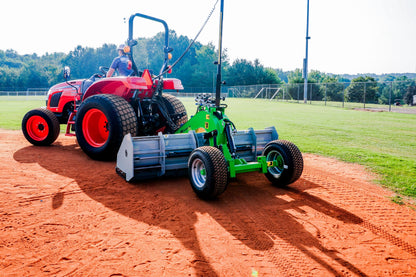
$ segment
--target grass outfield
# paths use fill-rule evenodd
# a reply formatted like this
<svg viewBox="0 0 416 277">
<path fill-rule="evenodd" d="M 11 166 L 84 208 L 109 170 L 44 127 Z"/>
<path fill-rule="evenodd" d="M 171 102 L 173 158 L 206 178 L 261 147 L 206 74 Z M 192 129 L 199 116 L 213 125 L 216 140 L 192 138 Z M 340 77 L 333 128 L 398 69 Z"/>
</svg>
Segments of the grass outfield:
<svg viewBox="0 0 416 277">
<path fill-rule="evenodd" d="M 17 130 L 21 130 L 21 121 L 26 112 L 32 109 L 41 107 L 46 105 L 45 101 L 45 97 L 34 97 L 27 99 L 24 97 L 17 96 L 13 97 L 0 96 L 0 128 L 6 129 Z"/>
<path fill-rule="evenodd" d="M 261 100 L 228 98 L 225 102 L 229 107 L 226 111 L 228 116 L 240 130 L 250 127 L 260 129 L 270 126 L 275 126 L 280 138 L 292 141 L 304 152 L 333 157 L 345 161 L 364 165 L 381 176 L 380 183 L 403 195 L 416 197 L 416 115 L 382 112 L 366 112 L 330 107 L 289 103 Z M 0 97 L 0 128 L 18 130 L 20 126 L 22 117 L 29 109 L 46 105 L 44 100 L 34 101 L 3 101 Z M 189 114 L 193 115 L 196 109 L 193 98 L 181 98 Z"/>
</svg>

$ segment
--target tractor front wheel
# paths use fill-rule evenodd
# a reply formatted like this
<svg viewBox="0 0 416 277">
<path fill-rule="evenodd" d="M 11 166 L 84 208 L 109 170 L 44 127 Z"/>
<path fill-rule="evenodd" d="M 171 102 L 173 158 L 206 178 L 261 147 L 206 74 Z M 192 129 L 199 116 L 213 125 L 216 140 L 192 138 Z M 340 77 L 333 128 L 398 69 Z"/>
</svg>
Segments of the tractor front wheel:
<svg viewBox="0 0 416 277">
<path fill-rule="evenodd" d="M 276 140 L 268 143 L 265 147 L 262 155 L 266 157 L 267 163 L 272 165 L 268 167 L 268 171 L 265 175 L 268 179 L 273 185 L 281 187 L 286 186 L 294 182 L 299 179 L 302 174 L 303 170 L 303 159 L 302 155 L 300 151 L 295 144 L 288 141 L 282 140 Z"/>
<path fill-rule="evenodd" d="M 22 130 L 25 137 L 28 141 L 34 145 L 39 146 L 47 146 L 51 144 L 56 140 L 58 136 L 60 131 L 60 127 L 58 119 L 54 113 L 46 109 L 39 108 L 29 111 L 24 117 L 22 121 Z"/>
<path fill-rule="evenodd" d="M 99 94 L 87 98 L 82 104 L 76 116 L 76 137 L 81 148 L 87 155 L 96 160 L 114 160 L 121 143 L 125 135 L 129 133 L 135 136 L 137 132 L 137 117 L 131 105 L 123 98 L 115 95 L 105 94 Z"/>
<path fill-rule="evenodd" d="M 196 149 L 192 152 L 188 161 L 188 174 L 192 188 L 200 199 L 211 199 L 215 198 L 224 192 L 228 184 L 228 166 L 223 154 L 219 149 L 209 146 L 204 146 Z"/>
</svg>

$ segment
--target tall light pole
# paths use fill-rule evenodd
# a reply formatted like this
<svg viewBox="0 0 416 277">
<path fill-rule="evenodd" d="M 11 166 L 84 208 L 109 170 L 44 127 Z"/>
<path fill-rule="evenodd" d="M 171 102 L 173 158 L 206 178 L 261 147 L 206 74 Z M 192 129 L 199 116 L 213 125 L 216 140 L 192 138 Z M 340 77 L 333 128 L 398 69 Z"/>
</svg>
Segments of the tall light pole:
<svg viewBox="0 0 416 277">
<path fill-rule="evenodd" d="M 309 0 L 307 0 L 307 16 L 306 35 L 306 51 L 305 58 L 303 62 L 303 68 L 304 86 L 304 103 L 307 103 L 308 85 L 308 40 L 310 39 L 309 34 Z"/>
</svg>

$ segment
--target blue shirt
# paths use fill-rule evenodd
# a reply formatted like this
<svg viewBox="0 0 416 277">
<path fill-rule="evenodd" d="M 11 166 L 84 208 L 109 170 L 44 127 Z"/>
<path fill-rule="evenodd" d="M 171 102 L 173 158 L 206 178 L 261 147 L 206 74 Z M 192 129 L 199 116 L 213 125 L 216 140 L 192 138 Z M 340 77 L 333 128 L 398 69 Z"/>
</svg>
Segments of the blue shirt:
<svg viewBox="0 0 416 277">
<path fill-rule="evenodd" d="M 116 57 L 113 61 L 110 67 L 116 70 L 118 70 L 120 76 L 128 76 L 133 72 L 132 68 L 132 64 L 128 57 L 125 55 L 121 55 L 123 56 Z"/>
</svg>

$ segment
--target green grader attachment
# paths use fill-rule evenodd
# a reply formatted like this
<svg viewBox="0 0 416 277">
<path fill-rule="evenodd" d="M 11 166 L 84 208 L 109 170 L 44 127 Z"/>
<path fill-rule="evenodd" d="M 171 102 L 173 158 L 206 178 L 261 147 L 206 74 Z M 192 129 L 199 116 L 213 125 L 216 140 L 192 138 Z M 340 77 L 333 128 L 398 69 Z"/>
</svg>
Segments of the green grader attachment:
<svg viewBox="0 0 416 277">
<path fill-rule="evenodd" d="M 201 198 L 206 199 L 215 198 L 225 191 L 230 179 L 240 173 L 257 171 L 263 173 L 276 186 L 286 186 L 296 181 L 301 176 L 303 169 L 303 160 L 301 152 L 293 143 L 283 140 L 278 140 L 278 135 L 274 127 L 256 131 L 252 129 L 241 131 L 237 131 L 234 124 L 225 114 L 226 104 L 221 104 L 221 86 L 223 82 L 221 78 L 222 44 L 223 10 L 225 0 L 221 0 L 218 56 L 217 67 L 215 100 L 205 93 L 196 97 L 198 108 L 196 114 L 172 134 L 159 134 L 155 136 L 149 136 L 131 137 L 128 133 L 124 138 L 117 154 L 117 164 L 116 171 L 128 181 L 170 175 L 176 175 L 181 172 L 187 171 L 193 191 Z"/>
<path fill-rule="evenodd" d="M 195 98 L 198 106 L 196 114 L 173 134 L 164 134 L 160 133 L 156 136 L 147 136 L 133 137 L 126 135 L 118 152 L 116 169 L 118 173 L 125 177 L 127 181 L 139 180 L 164 176 L 176 175 L 187 171 L 193 191 L 201 198 L 206 199 L 215 198 L 226 190 L 230 178 L 234 178 L 239 173 L 258 171 L 264 173 L 274 186 L 285 186 L 294 182 L 301 176 L 303 169 L 303 160 L 301 152 L 293 143 L 283 140 L 278 140 L 278 135 L 274 127 L 270 127 L 263 130 L 256 130 L 250 129 L 242 131 L 237 131 L 234 125 L 224 112 L 226 108 L 225 104 L 216 105 L 216 100 L 203 93 Z"/>
</svg>

